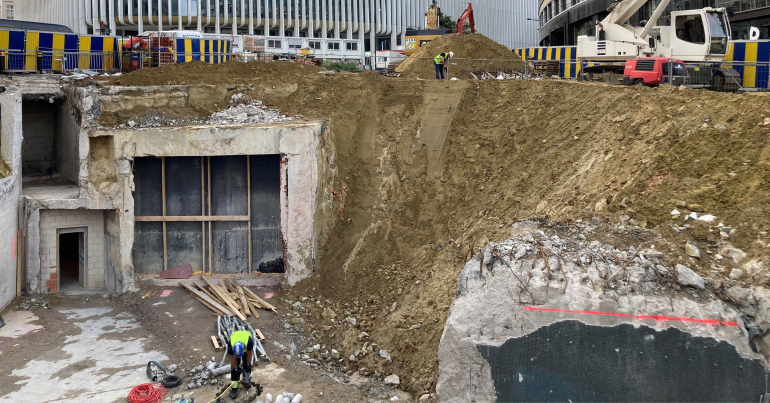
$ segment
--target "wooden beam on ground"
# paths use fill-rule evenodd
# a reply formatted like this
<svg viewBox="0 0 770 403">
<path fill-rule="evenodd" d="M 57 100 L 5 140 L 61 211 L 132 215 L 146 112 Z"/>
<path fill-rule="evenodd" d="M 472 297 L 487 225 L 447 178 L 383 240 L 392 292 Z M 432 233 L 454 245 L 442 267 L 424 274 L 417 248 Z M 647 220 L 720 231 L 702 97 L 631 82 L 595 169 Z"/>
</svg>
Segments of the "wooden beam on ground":
<svg viewBox="0 0 770 403">
<path fill-rule="evenodd" d="M 244 291 L 248 294 L 263 306 L 267 309 L 272 311 L 277 314 L 277 312 L 276 308 L 259 297 L 249 289 L 244 287 Z"/>
<path fill-rule="evenodd" d="M 213 291 L 217 293 L 222 300 L 226 303 L 226 305 L 230 307 L 233 312 L 234 316 L 238 317 L 244 321 L 246 320 L 245 316 L 239 311 L 235 303 L 224 290 L 213 284 L 205 277 L 201 277 L 209 286 Z"/>
<path fill-rule="evenodd" d="M 208 290 L 203 286 L 196 283 L 194 283 L 192 284 L 198 288 L 198 289 L 211 298 L 216 301 L 218 298 L 213 293 Z"/>
<path fill-rule="evenodd" d="M 248 302 L 246 298 L 243 290 L 241 287 L 237 287 L 238 291 L 238 295 L 242 305 L 247 316 L 250 316 L 250 308 Z"/>
<path fill-rule="evenodd" d="M 211 338 L 213 344 L 215 349 L 215 351 L 222 351 L 226 348 L 221 344 L 221 342 L 216 336 L 212 335 Z"/>
<path fill-rule="evenodd" d="M 250 308 L 255 319 L 261 318 L 260 317 L 257 308 L 251 301 L 248 301 L 248 304 Z"/>
<path fill-rule="evenodd" d="M 264 335 L 262 333 L 259 329 L 255 329 L 256 334 L 260 341 L 264 341 L 265 339 Z"/>
<path fill-rule="evenodd" d="M 233 316 L 229 309 L 226 308 L 217 302 L 213 300 L 206 295 L 187 284 L 182 283 L 181 285 L 189 292 L 200 300 L 204 301 L 212 307 L 219 311 L 223 314 Z"/>
</svg>

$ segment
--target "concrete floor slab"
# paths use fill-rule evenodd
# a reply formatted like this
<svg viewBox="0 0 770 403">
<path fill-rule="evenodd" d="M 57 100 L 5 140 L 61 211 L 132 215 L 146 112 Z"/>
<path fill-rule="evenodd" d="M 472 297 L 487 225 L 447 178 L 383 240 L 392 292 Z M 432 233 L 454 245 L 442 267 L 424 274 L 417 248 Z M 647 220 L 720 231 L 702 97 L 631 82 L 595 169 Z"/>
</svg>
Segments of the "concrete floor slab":
<svg viewBox="0 0 770 403">
<path fill-rule="evenodd" d="M 77 199 L 80 193 L 80 189 L 76 183 L 61 178 L 57 176 L 51 177 L 31 177 L 23 178 L 21 195 L 41 200 L 54 200 Z"/>
<path fill-rule="evenodd" d="M 166 360 L 167 356 L 161 352 L 149 349 L 146 345 L 149 339 L 131 314 L 117 310 L 105 298 L 69 297 L 66 306 L 47 312 L 46 329 L 36 333 L 28 333 L 18 338 L 19 346 L 6 350 L 0 378 L 0 402 L 82 402 L 86 401 L 113 402 L 124 401 L 131 388 L 147 381 L 144 371 L 147 362 L 151 360 Z M 7 317 L 14 321 L 26 318 L 12 310 Z M 41 327 L 38 319 L 34 325 Z"/>
</svg>

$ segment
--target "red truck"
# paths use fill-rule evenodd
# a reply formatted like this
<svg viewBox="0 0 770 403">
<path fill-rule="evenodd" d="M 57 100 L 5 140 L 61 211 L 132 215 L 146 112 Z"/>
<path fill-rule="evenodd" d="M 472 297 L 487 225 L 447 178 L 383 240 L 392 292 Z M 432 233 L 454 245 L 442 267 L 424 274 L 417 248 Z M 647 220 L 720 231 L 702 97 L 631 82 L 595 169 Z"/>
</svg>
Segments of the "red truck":
<svg viewBox="0 0 770 403">
<path fill-rule="evenodd" d="M 661 57 L 648 57 L 630 60 L 625 63 L 623 83 L 627 85 L 639 85 L 654 86 L 666 83 L 670 83 L 674 85 L 681 85 L 685 84 L 687 76 L 687 71 L 683 61 Z M 673 73 L 669 75 L 670 66 Z"/>
</svg>

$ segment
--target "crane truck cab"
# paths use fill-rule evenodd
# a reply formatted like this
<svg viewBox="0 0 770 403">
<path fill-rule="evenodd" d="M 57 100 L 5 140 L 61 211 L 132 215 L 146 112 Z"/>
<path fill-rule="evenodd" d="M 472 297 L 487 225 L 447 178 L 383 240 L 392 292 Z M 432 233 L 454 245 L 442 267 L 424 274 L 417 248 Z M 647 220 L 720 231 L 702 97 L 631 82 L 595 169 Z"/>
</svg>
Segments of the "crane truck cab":
<svg viewBox="0 0 770 403">
<path fill-rule="evenodd" d="M 652 57 L 648 58 L 639 58 L 625 62 L 623 82 L 626 85 L 638 85 L 655 86 L 669 82 L 673 85 L 681 85 L 685 84 L 687 76 L 687 71 L 684 64 L 681 60 L 658 57 Z M 668 69 L 672 70 L 671 74 Z"/>
</svg>

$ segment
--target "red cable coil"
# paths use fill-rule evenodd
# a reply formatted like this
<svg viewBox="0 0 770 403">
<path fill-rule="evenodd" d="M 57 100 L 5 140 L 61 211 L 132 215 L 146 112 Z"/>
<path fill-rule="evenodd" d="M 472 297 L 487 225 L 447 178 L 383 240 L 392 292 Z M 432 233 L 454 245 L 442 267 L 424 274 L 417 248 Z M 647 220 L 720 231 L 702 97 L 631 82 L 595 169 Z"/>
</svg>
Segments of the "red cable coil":
<svg viewBox="0 0 770 403">
<path fill-rule="evenodd" d="M 146 384 L 141 384 L 133 388 L 126 399 L 127 403 L 158 403 L 162 402 L 168 389 L 160 384 L 150 383 L 144 383 Z"/>
</svg>

